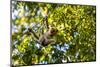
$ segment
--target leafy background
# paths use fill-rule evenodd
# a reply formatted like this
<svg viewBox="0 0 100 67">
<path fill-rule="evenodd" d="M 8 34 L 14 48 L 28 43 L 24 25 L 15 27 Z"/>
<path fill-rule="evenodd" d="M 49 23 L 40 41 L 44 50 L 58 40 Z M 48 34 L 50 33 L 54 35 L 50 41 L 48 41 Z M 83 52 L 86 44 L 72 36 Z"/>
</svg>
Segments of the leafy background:
<svg viewBox="0 0 100 67">
<path fill-rule="evenodd" d="M 12 65 L 25 65 L 44 64 L 51 64 L 75 62 L 80 62 L 95 61 L 96 59 L 96 8 L 95 6 L 87 5 L 72 5 L 68 4 L 44 3 L 30 2 L 26 2 L 12 1 L 12 10 L 11 8 L 12 14 L 12 18 L 11 22 L 12 30 L 12 43 L 11 47 L 12 57 Z M 26 33 L 24 33 L 28 31 L 28 28 L 32 28 L 35 33 L 39 36 L 43 33 L 41 32 L 46 32 L 47 28 L 46 22 L 45 24 L 44 21 L 48 21 L 48 25 L 52 27 L 54 27 L 58 29 L 58 32 L 56 36 L 55 34 L 55 40 L 58 41 L 54 44 L 53 45 L 49 44 L 49 45 L 44 47 L 37 43 L 36 43 L 32 34 Z M 47 16 L 47 19 L 44 18 Z"/>
</svg>

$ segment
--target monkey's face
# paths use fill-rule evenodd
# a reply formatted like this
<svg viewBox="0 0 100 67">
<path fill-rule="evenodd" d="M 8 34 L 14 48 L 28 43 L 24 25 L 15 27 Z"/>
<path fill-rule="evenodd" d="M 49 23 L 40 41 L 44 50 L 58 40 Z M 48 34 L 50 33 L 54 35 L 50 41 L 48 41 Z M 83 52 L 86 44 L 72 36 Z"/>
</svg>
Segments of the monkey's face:
<svg viewBox="0 0 100 67">
<path fill-rule="evenodd" d="M 58 31 L 57 29 L 51 28 L 50 30 L 50 34 L 51 36 L 55 35 Z"/>
</svg>

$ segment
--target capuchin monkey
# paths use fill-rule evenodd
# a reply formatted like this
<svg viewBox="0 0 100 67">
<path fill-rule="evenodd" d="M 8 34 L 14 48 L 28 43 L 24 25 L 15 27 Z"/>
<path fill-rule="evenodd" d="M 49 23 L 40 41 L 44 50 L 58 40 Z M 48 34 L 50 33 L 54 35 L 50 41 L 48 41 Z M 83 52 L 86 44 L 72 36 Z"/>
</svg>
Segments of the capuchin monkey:
<svg viewBox="0 0 100 67">
<path fill-rule="evenodd" d="M 39 40 L 40 44 L 44 45 L 45 46 L 49 44 L 51 44 L 55 43 L 55 39 L 54 41 L 53 36 L 57 34 L 58 30 L 53 28 L 50 29 L 42 35 L 40 36 Z"/>
<path fill-rule="evenodd" d="M 54 28 L 50 28 L 48 31 L 41 35 L 40 36 L 39 38 L 37 35 L 31 30 L 33 29 L 29 29 L 29 32 L 33 32 L 32 33 L 35 37 L 37 40 L 36 41 L 40 44 L 44 46 L 47 46 L 49 44 L 54 44 L 56 42 L 54 38 L 53 40 L 53 36 L 55 36 L 57 34 L 58 30 Z"/>
</svg>

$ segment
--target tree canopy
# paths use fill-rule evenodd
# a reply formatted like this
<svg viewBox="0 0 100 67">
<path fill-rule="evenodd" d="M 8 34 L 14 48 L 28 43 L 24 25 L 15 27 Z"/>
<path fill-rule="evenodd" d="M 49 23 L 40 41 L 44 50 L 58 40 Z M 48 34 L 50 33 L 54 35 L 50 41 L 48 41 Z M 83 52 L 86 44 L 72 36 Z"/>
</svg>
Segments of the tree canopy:
<svg viewBox="0 0 100 67">
<path fill-rule="evenodd" d="M 11 8 L 12 13 L 12 17 L 11 21 L 12 27 L 12 42 L 11 46 L 12 50 L 11 49 L 12 55 L 12 65 L 26 65 L 43 64 L 53 64 L 75 62 L 80 62 L 95 61 L 96 59 L 96 8 L 95 6 L 87 5 L 78 5 L 66 4 L 48 3 L 30 2 L 12 1 L 12 10 Z M 32 28 L 35 33 L 39 36 L 40 35 L 48 29 L 48 26 L 53 27 L 54 27 L 59 30 L 58 31 L 57 35 L 55 35 L 55 40 L 57 41 L 56 43 L 52 45 L 50 44 L 47 46 L 41 46 L 41 44 L 36 43 L 32 34 L 28 35 L 30 34 L 24 33 L 26 32 L 28 28 Z"/>
</svg>

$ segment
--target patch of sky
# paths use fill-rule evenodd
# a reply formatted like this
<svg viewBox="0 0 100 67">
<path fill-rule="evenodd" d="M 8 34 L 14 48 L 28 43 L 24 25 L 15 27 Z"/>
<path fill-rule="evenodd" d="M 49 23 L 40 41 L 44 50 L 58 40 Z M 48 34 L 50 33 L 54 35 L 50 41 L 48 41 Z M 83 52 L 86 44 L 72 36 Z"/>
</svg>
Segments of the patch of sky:
<svg viewBox="0 0 100 67">
<path fill-rule="evenodd" d="M 32 27 L 35 27 L 36 25 L 37 24 L 33 22 L 29 25 Z"/>
<path fill-rule="evenodd" d="M 40 48 L 40 44 L 37 43 L 35 46 L 39 49 Z"/>
<path fill-rule="evenodd" d="M 62 59 L 62 61 L 63 63 L 68 62 L 66 60 Z"/>
<path fill-rule="evenodd" d="M 54 51 L 52 51 L 52 54 L 54 54 Z"/>
<path fill-rule="evenodd" d="M 12 13 L 12 19 L 15 20 L 18 13 L 16 10 L 13 12 Z"/>
<path fill-rule="evenodd" d="M 61 51 L 66 52 L 66 51 L 65 47 L 61 47 Z"/>
<path fill-rule="evenodd" d="M 64 43 L 64 47 L 67 49 L 69 49 L 69 44 Z"/>
<path fill-rule="evenodd" d="M 28 11 L 29 11 L 29 10 L 28 6 L 25 6 L 25 10 Z"/>
<path fill-rule="evenodd" d="M 35 27 L 33 31 L 36 32 L 37 32 L 37 28 Z"/>
<path fill-rule="evenodd" d="M 14 49 L 12 54 L 16 54 L 19 55 L 18 49 Z"/>
<path fill-rule="evenodd" d="M 75 38 L 78 34 L 78 32 L 74 32 L 74 36 Z"/>
<path fill-rule="evenodd" d="M 16 32 L 17 33 L 18 32 L 17 27 L 18 26 L 12 25 L 12 33 Z"/>
<path fill-rule="evenodd" d="M 60 49 L 60 47 L 58 43 L 56 47 L 59 51 Z"/>
<path fill-rule="evenodd" d="M 79 52 L 76 52 L 75 58 L 77 58 L 79 56 Z"/>
<path fill-rule="evenodd" d="M 55 46 L 53 47 L 56 48 L 61 51 L 66 52 L 67 49 L 69 49 L 69 45 L 65 43 L 64 46 L 62 46 L 58 44 Z"/>
<path fill-rule="evenodd" d="M 14 41 L 13 43 L 15 46 L 16 48 L 16 45 L 18 42 L 19 41 Z"/>
<path fill-rule="evenodd" d="M 38 63 L 40 64 L 47 64 L 47 61 L 42 61 L 40 62 Z"/>
<path fill-rule="evenodd" d="M 39 22 L 37 25 L 37 27 L 40 27 L 41 26 Z"/>
</svg>

